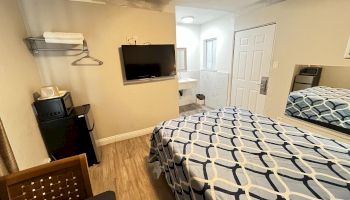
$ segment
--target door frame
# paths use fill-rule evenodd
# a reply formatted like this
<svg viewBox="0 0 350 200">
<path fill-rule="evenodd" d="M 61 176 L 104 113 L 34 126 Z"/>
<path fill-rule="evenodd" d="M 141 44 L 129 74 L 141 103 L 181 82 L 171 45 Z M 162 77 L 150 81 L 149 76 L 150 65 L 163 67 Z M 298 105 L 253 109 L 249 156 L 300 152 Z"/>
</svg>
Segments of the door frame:
<svg viewBox="0 0 350 200">
<path fill-rule="evenodd" d="M 235 31 L 234 30 L 233 39 L 233 50 L 232 57 L 231 68 L 229 78 L 228 94 L 227 99 L 227 103 L 225 103 L 229 106 L 231 106 L 232 85 L 233 77 L 233 72 L 235 51 L 236 38 L 235 38 L 237 33 L 244 31 L 250 30 L 254 29 L 268 26 L 275 25 L 274 39 L 273 43 L 271 61 L 270 61 L 269 80 L 270 80 L 271 80 L 271 70 L 273 65 L 274 51 L 275 48 L 277 23 L 275 22 L 272 22 L 268 23 L 251 27 L 242 29 Z M 270 82 L 271 81 L 269 81 L 267 88 L 270 88 L 268 87 Z M 268 92 L 267 95 L 265 96 L 268 96 Z M 265 110 L 265 105 L 264 108 Z M 265 103 L 266 105 L 266 102 Z"/>
</svg>

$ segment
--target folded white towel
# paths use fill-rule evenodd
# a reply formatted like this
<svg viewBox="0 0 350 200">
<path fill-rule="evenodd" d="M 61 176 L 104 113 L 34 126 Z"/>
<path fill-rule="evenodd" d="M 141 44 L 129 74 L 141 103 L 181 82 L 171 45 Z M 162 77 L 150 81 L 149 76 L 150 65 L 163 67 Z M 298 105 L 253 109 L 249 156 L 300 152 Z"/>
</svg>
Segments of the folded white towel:
<svg viewBox="0 0 350 200">
<path fill-rule="evenodd" d="M 65 39 L 75 39 L 79 40 L 84 39 L 84 37 L 82 33 L 73 33 L 57 32 L 44 32 L 43 36 L 45 37 L 43 38 L 48 38 Z"/>
<path fill-rule="evenodd" d="M 46 39 L 45 37 L 45 42 L 48 43 L 64 44 L 83 44 L 83 40 L 73 39 L 58 39 L 52 38 L 52 39 L 50 38 Z"/>
<path fill-rule="evenodd" d="M 55 32 L 44 32 L 43 37 L 45 38 L 45 42 L 48 43 L 53 43 L 70 44 L 83 44 L 84 37 L 82 33 L 73 33 Z"/>
</svg>

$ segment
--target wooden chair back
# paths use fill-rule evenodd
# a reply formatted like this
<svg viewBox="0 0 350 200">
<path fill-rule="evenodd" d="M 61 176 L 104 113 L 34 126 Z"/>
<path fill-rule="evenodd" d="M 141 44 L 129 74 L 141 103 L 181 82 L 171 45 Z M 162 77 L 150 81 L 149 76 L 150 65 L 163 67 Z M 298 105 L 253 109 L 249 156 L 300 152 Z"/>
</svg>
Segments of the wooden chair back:
<svg viewBox="0 0 350 200">
<path fill-rule="evenodd" d="M 0 178 L 0 200 L 28 200 L 32 199 L 39 200 L 66 200 L 85 199 L 93 196 L 88 171 L 87 162 L 85 154 L 81 154 L 81 155 L 70 157 L 32 168 L 11 174 Z"/>
</svg>

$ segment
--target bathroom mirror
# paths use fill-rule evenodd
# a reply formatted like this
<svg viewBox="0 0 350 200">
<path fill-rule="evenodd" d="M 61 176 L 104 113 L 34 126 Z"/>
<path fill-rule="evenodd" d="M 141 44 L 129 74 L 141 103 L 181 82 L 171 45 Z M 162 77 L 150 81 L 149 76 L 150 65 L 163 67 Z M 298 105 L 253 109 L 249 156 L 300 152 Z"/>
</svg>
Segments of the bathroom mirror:
<svg viewBox="0 0 350 200">
<path fill-rule="evenodd" d="M 345 133 L 350 134 L 350 67 L 324 66 L 316 66 L 296 65 L 294 73 L 294 77 L 289 94 L 285 112 L 286 115 L 311 123 Z"/>
<path fill-rule="evenodd" d="M 186 48 L 177 48 L 176 51 L 176 62 L 178 71 L 186 71 L 187 69 L 187 52 Z"/>
</svg>

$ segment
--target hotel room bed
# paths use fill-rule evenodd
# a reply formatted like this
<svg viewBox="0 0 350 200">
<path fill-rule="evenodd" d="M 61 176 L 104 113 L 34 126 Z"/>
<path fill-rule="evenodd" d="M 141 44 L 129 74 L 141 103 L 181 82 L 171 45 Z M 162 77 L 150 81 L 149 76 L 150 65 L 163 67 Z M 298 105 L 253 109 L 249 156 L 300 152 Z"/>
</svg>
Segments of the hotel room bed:
<svg viewBox="0 0 350 200">
<path fill-rule="evenodd" d="M 187 117 L 180 118 L 163 122 L 156 127 L 151 138 L 150 162 L 158 161 L 165 176 L 177 199 L 274 199 L 348 199 L 350 195 L 350 144 L 344 143 L 315 134 L 306 131 L 236 107 L 229 107 Z"/>
<path fill-rule="evenodd" d="M 287 115 L 303 119 L 308 121 L 315 122 L 319 124 L 327 127 L 334 128 L 343 132 L 350 133 L 350 90 L 348 89 L 335 88 L 320 86 L 297 91 L 290 92 L 288 99 L 286 110 Z"/>
</svg>

